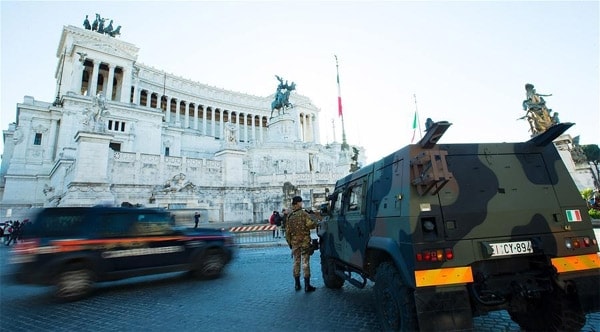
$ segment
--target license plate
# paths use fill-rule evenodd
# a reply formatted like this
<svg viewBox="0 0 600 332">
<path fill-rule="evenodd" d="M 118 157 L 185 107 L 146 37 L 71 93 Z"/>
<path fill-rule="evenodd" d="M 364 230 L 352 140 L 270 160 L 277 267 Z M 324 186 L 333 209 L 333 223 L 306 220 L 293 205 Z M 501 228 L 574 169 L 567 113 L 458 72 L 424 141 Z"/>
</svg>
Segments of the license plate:
<svg viewBox="0 0 600 332">
<path fill-rule="evenodd" d="M 515 242 L 489 243 L 493 250 L 492 256 L 496 256 L 515 255 L 533 253 L 531 241 L 513 241 Z"/>
</svg>

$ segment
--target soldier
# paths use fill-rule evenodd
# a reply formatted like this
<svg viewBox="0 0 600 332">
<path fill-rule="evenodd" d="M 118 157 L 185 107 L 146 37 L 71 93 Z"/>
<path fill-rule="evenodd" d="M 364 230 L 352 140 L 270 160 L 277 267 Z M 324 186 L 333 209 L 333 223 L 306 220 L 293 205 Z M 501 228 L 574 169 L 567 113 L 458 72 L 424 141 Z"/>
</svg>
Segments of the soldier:
<svg viewBox="0 0 600 332">
<path fill-rule="evenodd" d="M 310 230 L 316 228 L 316 222 L 311 219 L 306 211 L 302 210 L 302 199 L 299 195 L 292 198 L 292 211 L 287 218 L 286 227 L 286 240 L 291 250 L 294 261 L 293 266 L 293 274 L 295 281 L 295 290 L 298 291 L 301 289 L 300 280 L 300 266 L 302 266 L 305 284 L 305 292 L 311 292 L 317 289 L 310 284 L 310 255 L 312 255 Z"/>
</svg>

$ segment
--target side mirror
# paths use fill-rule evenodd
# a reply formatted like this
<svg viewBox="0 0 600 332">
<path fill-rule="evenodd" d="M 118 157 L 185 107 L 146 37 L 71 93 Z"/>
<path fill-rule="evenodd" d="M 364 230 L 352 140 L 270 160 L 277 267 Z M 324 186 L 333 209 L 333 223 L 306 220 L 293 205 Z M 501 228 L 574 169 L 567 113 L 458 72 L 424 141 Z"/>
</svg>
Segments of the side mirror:
<svg viewBox="0 0 600 332">
<path fill-rule="evenodd" d="M 323 215 L 328 215 L 329 213 L 329 205 L 328 203 L 324 203 L 320 205 L 320 213 Z"/>
</svg>

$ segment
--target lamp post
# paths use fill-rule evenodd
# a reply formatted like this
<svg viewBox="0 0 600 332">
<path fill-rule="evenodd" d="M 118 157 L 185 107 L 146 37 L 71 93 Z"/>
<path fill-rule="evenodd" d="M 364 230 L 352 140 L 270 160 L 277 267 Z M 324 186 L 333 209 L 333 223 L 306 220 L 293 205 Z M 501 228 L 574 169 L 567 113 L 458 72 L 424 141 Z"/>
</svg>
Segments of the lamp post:
<svg viewBox="0 0 600 332">
<path fill-rule="evenodd" d="M 62 78 L 64 69 L 64 64 L 66 56 L 66 46 L 65 49 L 63 53 L 61 64 L 61 68 L 60 72 L 59 83 L 57 93 L 55 100 L 52 105 L 54 106 L 58 106 L 62 107 L 62 102 L 60 99 L 60 91 L 62 82 Z"/>
</svg>

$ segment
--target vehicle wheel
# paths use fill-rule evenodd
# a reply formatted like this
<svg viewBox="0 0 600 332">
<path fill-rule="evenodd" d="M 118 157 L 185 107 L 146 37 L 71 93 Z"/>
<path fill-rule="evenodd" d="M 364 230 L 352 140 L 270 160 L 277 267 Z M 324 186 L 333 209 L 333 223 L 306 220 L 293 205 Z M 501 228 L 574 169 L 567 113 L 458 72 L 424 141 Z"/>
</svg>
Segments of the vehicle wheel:
<svg viewBox="0 0 600 332">
<path fill-rule="evenodd" d="M 413 295 L 413 290 L 403 284 L 397 270 L 393 264 L 389 262 L 383 262 L 377 269 L 375 279 L 374 292 L 376 300 L 376 306 L 378 317 L 384 331 L 413 331 L 418 330 L 418 324 L 415 305 L 415 301 Z"/>
<path fill-rule="evenodd" d="M 576 295 L 567 295 L 561 290 L 557 290 L 552 293 L 547 294 L 540 299 L 528 301 L 526 312 L 509 312 L 511 319 L 517 323 L 524 331 L 580 331 L 585 324 L 586 319 L 585 315 L 578 302 Z"/>
<path fill-rule="evenodd" d="M 335 274 L 335 263 L 333 259 L 321 253 L 321 268 L 323 280 L 326 287 L 332 289 L 340 289 L 344 285 L 345 281 L 344 279 Z"/>
<path fill-rule="evenodd" d="M 63 301 L 74 301 L 82 298 L 88 295 L 92 292 L 94 281 L 94 274 L 90 269 L 84 266 L 72 266 L 65 269 L 58 274 L 55 283 L 55 291 L 54 295 L 56 299 Z"/>
<path fill-rule="evenodd" d="M 212 279 L 216 278 L 220 276 L 225 266 L 225 259 L 221 251 L 217 249 L 211 249 L 204 254 L 199 256 L 197 260 L 193 272 L 192 270 L 194 276 L 201 279 Z"/>
</svg>

